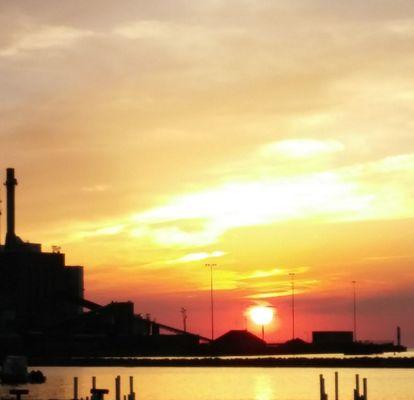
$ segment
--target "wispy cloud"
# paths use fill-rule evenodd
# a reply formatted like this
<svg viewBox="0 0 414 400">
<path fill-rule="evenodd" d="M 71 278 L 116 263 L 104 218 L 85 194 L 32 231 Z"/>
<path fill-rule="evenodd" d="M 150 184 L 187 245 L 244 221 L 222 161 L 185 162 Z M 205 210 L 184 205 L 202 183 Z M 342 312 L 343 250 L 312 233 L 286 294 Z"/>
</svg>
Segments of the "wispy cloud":
<svg viewBox="0 0 414 400">
<path fill-rule="evenodd" d="M 82 188 L 83 191 L 86 192 L 103 192 L 107 191 L 110 187 L 109 185 L 99 184 L 95 184 L 97 185 L 87 186 Z"/>
<path fill-rule="evenodd" d="M 264 225 L 296 220 L 309 220 L 319 222 L 359 221 L 414 217 L 410 188 L 392 178 L 397 174 L 400 178 L 414 170 L 414 154 L 387 157 L 379 160 L 321 172 L 272 179 L 259 177 L 254 181 L 227 183 L 209 190 L 181 195 L 170 199 L 163 205 L 110 221 L 100 221 L 97 228 L 76 228 L 83 233 L 78 237 L 121 233 L 130 237 L 135 241 L 148 241 L 157 246 L 169 246 L 181 248 L 205 246 L 216 243 L 223 234 L 232 229 L 251 226 Z M 194 257 L 208 257 L 208 252 L 188 255 L 189 262 Z M 254 271 L 258 274 L 278 274 L 278 269 L 270 271 Z M 91 190 L 102 190 L 107 189 L 99 186 Z"/>
<path fill-rule="evenodd" d="M 227 252 L 216 250 L 218 251 L 208 252 L 190 253 L 176 259 L 170 261 L 167 263 L 172 264 L 189 263 L 191 262 L 204 260 L 212 258 L 216 258 L 224 256 Z"/>
<path fill-rule="evenodd" d="M 120 224 L 116 224 L 118 225 L 105 226 L 89 229 L 80 229 L 75 232 L 72 237 L 77 240 L 82 240 L 86 238 L 96 237 L 103 236 L 107 236 L 116 235 L 120 233 L 124 230 L 125 226 L 126 225 Z"/>
<path fill-rule="evenodd" d="M 93 31 L 75 29 L 75 28 L 64 26 L 43 26 L 23 33 L 11 44 L 0 50 L 0 56 L 6 57 L 13 56 L 29 52 L 54 48 L 62 48 L 70 46 L 77 42 L 80 39 L 94 35 Z"/>
<path fill-rule="evenodd" d="M 256 270 L 240 278 L 241 281 L 252 280 L 260 280 L 264 278 L 276 277 L 281 276 L 287 276 L 288 273 L 303 273 L 308 271 L 309 267 L 299 267 L 291 268 L 279 267 L 281 268 L 266 269 Z"/>
<path fill-rule="evenodd" d="M 289 140 L 285 140 L 273 142 L 265 145 L 260 149 L 260 154 L 266 157 L 273 157 L 304 158 L 314 157 L 326 154 L 339 152 L 344 150 L 345 146 L 340 142 L 335 140 L 299 139 L 291 139 Z"/>
<path fill-rule="evenodd" d="M 125 24 L 114 29 L 114 33 L 123 37 L 130 39 L 156 39 L 161 38 L 165 39 L 169 38 L 174 27 L 171 23 L 154 20 L 143 20 L 141 21 L 133 22 Z"/>
<path fill-rule="evenodd" d="M 257 287 L 252 288 L 253 294 L 248 294 L 246 297 L 250 299 L 269 299 L 273 298 L 289 296 L 292 294 L 291 285 L 291 281 L 284 281 L 286 282 L 281 282 L 268 284 L 268 288 L 267 290 L 264 288 L 261 290 Z M 300 295 L 306 293 L 315 288 L 320 282 L 315 279 L 301 279 L 296 282 L 295 287 L 295 294 Z M 269 290 L 272 285 L 278 289 L 275 290 Z"/>
</svg>

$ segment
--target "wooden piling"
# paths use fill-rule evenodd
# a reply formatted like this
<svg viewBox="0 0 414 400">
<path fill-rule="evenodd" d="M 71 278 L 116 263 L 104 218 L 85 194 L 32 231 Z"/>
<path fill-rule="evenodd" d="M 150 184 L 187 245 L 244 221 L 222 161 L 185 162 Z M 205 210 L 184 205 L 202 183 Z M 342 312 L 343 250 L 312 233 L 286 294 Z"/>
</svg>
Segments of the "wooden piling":
<svg viewBox="0 0 414 400">
<path fill-rule="evenodd" d="M 320 400 L 323 400 L 323 375 L 321 374 L 319 375 L 320 387 Z"/>
<path fill-rule="evenodd" d="M 78 400 L 78 377 L 74 377 L 73 394 L 73 398 L 74 400 Z"/>
<path fill-rule="evenodd" d="M 327 400 L 328 398 L 328 397 L 325 391 L 325 380 L 322 374 L 320 376 L 320 400 Z"/>
<path fill-rule="evenodd" d="M 130 376 L 129 379 L 129 385 L 130 389 L 129 400 L 135 400 L 134 385 L 133 376 Z"/>
<path fill-rule="evenodd" d="M 339 385 L 338 372 L 335 372 L 335 400 L 339 400 Z"/>
<path fill-rule="evenodd" d="M 360 385 L 359 374 L 356 374 L 355 377 L 355 385 L 354 396 L 355 400 L 360 400 Z"/>
<path fill-rule="evenodd" d="M 96 389 L 96 378 L 94 375 L 92 378 L 92 388 L 95 389 Z"/>
<path fill-rule="evenodd" d="M 130 394 L 132 394 L 134 392 L 133 387 L 133 376 L 130 376 L 129 378 Z"/>
<path fill-rule="evenodd" d="M 367 378 L 363 378 L 363 400 L 367 400 Z"/>
<path fill-rule="evenodd" d="M 117 376 L 115 380 L 115 400 L 121 400 L 121 380 L 120 376 Z"/>
</svg>

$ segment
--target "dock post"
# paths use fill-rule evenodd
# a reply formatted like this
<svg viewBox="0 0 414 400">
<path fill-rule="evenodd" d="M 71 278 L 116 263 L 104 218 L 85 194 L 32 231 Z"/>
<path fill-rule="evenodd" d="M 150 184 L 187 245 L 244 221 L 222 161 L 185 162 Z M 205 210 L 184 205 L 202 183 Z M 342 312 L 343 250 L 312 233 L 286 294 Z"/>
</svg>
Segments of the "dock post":
<svg viewBox="0 0 414 400">
<path fill-rule="evenodd" d="M 367 378 L 364 378 L 363 381 L 363 400 L 367 400 Z"/>
<path fill-rule="evenodd" d="M 16 396 L 15 400 L 21 400 L 22 396 L 22 395 L 29 394 L 29 390 L 25 389 L 11 389 L 10 391 L 9 389 L 9 394 L 14 395 Z"/>
<path fill-rule="evenodd" d="M 319 375 L 320 387 L 320 400 L 323 400 L 323 375 L 321 374 Z"/>
<path fill-rule="evenodd" d="M 74 390 L 73 394 L 73 398 L 74 400 L 78 400 L 78 377 L 74 377 L 74 383 L 73 390 Z"/>
<path fill-rule="evenodd" d="M 92 388 L 95 389 L 96 389 L 96 378 L 94 375 L 92 378 Z"/>
<path fill-rule="evenodd" d="M 336 370 L 335 375 L 335 400 L 339 400 L 339 384 L 338 373 Z"/>
<path fill-rule="evenodd" d="M 355 379 L 356 379 L 355 384 L 356 384 L 355 389 L 355 394 L 356 400 L 359 400 L 360 394 L 360 387 L 359 374 L 356 374 Z"/>
<path fill-rule="evenodd" d="M 328 398 L 328 397 L 325 391 L 325 380 L 322 374 L 320 376 L 320 400 L 327 400 Z"/>
<path fill-rule="evenodd" d="M 120 376 L 117 376 L 115 380 L 115 396 L 116 394 L 115 400 L 121 400 L 121 380 Z"/>
<path fill-rule="evenodd" d="M 94 388 L 90 390 L 91 394 L 91 400 L 104 400 L 104 395 L 109 393 L 109 390 L 107 389 L 100 389 Z"/>
<path fill-rule="evenodd" d="M 130 390 L 129 400 L 135 400 L 134 386 L 133 377 L 134 376 L 130 376 L 129 378 L 129 382 Z"/>
</svg>

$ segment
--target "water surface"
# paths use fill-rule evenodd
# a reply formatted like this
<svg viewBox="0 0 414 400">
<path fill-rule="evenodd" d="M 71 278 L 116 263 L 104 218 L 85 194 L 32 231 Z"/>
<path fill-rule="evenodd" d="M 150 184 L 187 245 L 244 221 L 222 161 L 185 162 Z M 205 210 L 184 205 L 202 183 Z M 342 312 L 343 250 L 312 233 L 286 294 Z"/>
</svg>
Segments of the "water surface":
<svg viewBox="0 0 414 400">
<path fill-rule="evenodd" d="M 133 376 L 137 400 L 314 400 L 319 400 L 319 374 L 325 374 L 329 398 L 333 400 L 333 379 L 335 370 L 339 371 L 340 383 L 340 400 L 351 400 L 355 373 L 368 378 L 368 391 L 370 400 L 414 400 L 414 369 L 338 369 L 316 368 L 219 368 L 135 367 L 131 368 L 123 367 L 41 367 L 42 371 L 47 375 L 47 383 L 40 385 L 27 385 L 31 399 L 73 399 L 73 377 L 78 375 L 80 396 L 87 397 L 91 387 L 91 378 L 94 374 L 97 378 L 97 387 L 110 389 L 110 394 L 106 397 L 110 400 L 114 399 L 115 377 L 120 374 L 122 381 L 122 394 L 128 393 L 128 376 Z M 0 390 L 1 396 L 7 394 L 10 387 L 2 386 Z"/>
</svg>

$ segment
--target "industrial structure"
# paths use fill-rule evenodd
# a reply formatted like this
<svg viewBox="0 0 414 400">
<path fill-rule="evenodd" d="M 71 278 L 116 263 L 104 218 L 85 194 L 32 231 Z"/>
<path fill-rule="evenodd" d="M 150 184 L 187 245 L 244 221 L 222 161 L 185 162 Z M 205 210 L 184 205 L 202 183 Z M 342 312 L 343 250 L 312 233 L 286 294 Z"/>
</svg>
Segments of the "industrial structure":
<svg viewBox="0 0 414 400">
<path fill-rule="evenodd" d="M 84 270 L 82 266 L 66 266 L 65 255 L 61 253 L 59 248 L 54 247 L 52 252 L 43 252 L 40 244 L 26 242 L 16 235 L 15 224 L 15 190 L 17 182 L 13 168 L 8 168 L 5 185 L 7 193 L 7 231 L 4 245 L 0 245 L 0 356 L 10 351 L 20 351 L 26 354 L 92 354 L 174 353 L 187 352 L 199 344 L 201 337 L 176 328 L 161 324 L 134 312 L 134 304 L 130 302 L 112 302 L 107 305 L 99 305 L 84 298 Z"/>
<path fill-rule="evenodd" d="M 83 298 L 83 266 L 65 266 L 65 256 L 59 252 L 43 252 L 40 244 L 24 242 L 15 232 L 15 188 L 17 184 L 14 174 L 14 169 L 8 168 L 5 185 L 7 189 L 7 228 L 5 244 L 0 246 L 0 331 L 21 331 L 38 330 L 52 325 L 60 321 L 78 316 L 82 313 L 82 307 L 69 299 Z"/>
</svg>

